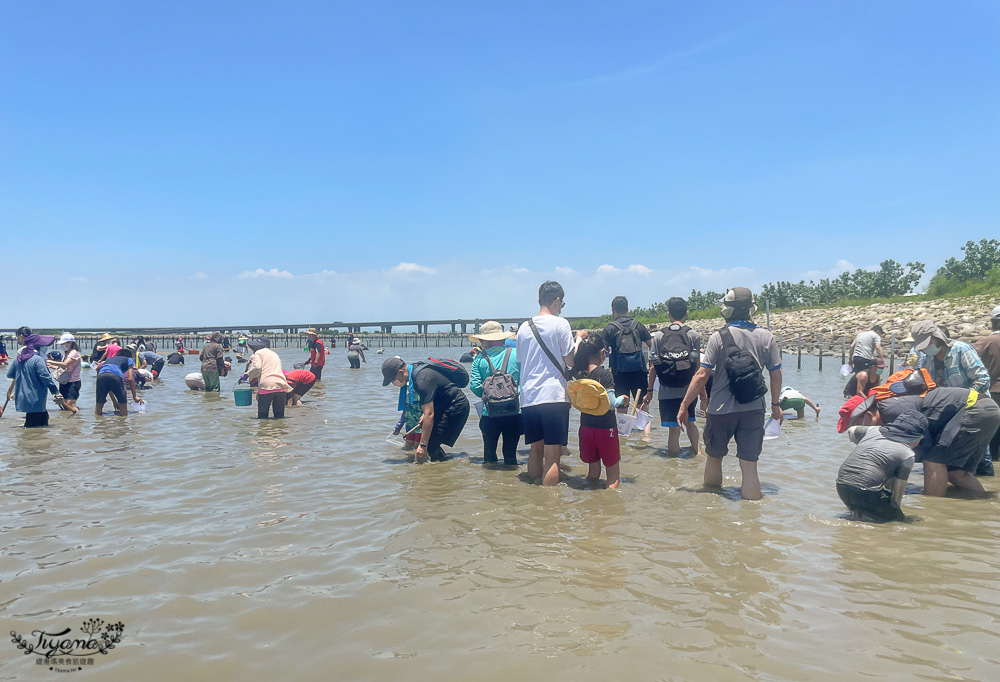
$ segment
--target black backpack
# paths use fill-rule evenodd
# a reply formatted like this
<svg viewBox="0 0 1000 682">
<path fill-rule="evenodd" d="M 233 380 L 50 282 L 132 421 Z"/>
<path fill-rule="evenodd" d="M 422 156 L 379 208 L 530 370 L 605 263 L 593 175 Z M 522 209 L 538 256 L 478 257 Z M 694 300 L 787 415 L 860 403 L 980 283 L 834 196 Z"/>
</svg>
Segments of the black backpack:
<svg viewBox="0 0 1000 682">
<path fill-rule="evenodd" d="M 638 324 L 633 319 L 628 327 L 617 320 L 610 323 L 619 330 L 613 348 L 612 361 L 615 369 L 620 372 L 636 372 L 645 370 L 645 366 L 642 348 L 642 343 L 638 330 Z"/>
<path fill-rule="evenodd" d="M 674 323 L 661 333 L 661 337 L 657 345 L 654 368 L 662 386 L 674 388 L 687 387 L 697 370 L 694 358 L 695 353 L 688 335 L 690 330 L 688 326 Z"/>
<path fill-rule="evenodd" d="M 466 369 L 460 364 L 453 360 L 444 359 L 428 358 L 427 368 L 432 368 L 445 376 L 445 377 L 459 388 L 464 388 L 468 386 L 470 381 L 470 376 Z"/>
<path fill-rule="evenodd" d="M 518 386 L 512 375 L 507 372 L 508 366 L 513 349 L 508 348 L 505 352 L 503 362 L 498 372 L 490 358 L 487 350 L 483 350 L 483 356 L 490 368 L 491 373 L 482 383 L 482 396 L 488 417 L 498 417 L 516 415 L 519 410 L 519 397 Z"/>
<path fill-rule="evenodd" d="M 762 368 L 754 356 L 747 351 L 740 349 L 736 344 L 731 331 L 728 326 L 719 331 L 724 345 L 724 366 L 729 379 L 729 388 L 738 403 L 745 404 L 754 402 L 767 394 L 767 386 L 762 375 Z"/>
</svg>

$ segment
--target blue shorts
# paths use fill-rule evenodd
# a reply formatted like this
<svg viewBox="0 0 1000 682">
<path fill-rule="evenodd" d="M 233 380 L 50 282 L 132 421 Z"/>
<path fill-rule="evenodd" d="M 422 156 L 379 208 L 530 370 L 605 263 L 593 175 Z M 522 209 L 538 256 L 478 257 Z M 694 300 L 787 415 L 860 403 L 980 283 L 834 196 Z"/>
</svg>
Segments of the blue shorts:
<svg viewBox="0 0 1000 682">
<path fill-rule="evenodd" d="M 679 427 L 680 425 L 676 420 L 683 398 L 659 399 L 659 408 L 661 419 L 661 426 L 666 427 Z M 688 405 L 688 412 L 689 422 L 695 422 L 695 401 Z"/>
</svg>

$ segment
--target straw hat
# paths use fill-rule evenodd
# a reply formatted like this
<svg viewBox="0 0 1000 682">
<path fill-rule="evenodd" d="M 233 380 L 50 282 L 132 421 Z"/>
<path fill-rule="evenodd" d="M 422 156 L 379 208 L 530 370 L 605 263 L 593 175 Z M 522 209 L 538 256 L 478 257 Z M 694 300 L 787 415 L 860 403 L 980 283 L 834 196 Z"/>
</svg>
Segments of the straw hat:
<svg viewBox="0 0 1000 682">
<path fill-rule="evenodd" d="M 505 330 L 503 326 L 499 322 L 490 320 L 486 322 L 482 325 L 478 334 L 468 335 L 468 339 L 473 343 L 480 342 L 505 340 L 513 337 L 512 333 Z"/>
<path fill-rule="evenodd" d="M 97 343 L 100 343 L 114 340 L 116 337 L 109 333 L 105 333 L 98 339 Z"/>
<path fill-rule="evenodd" d="M 316 328 L 309 328 L 307 332 L 307 335 L 319 336 L 319 333 Z"/>
</svg>

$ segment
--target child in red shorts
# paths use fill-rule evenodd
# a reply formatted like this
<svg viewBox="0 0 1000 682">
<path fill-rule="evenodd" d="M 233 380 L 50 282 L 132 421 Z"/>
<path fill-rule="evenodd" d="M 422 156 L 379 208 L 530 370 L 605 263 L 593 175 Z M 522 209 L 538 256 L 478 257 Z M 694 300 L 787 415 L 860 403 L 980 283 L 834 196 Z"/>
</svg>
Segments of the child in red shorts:
<svg viewBox="0 0 1000 682">
<path fill-rule="evenodd" d="M 588 480 L 595 483 L 600 480 L 601 464 L 605 466 L 607 474 L 607 487 L 613 489 L 618 488 L 620 473 L 620 449 L 615 408 L 628 403 L 628 396 L 616 397 L 613 374 L 603 366 L 606 359 L 605 341 L 600 333 L 591 333 L 581 342 L 576 354 L 573 370 L 574 377 L 578 379 L 591 379 L 600 383 L 607 390 L 611 408 L 604 414 L 600 415 L 581 413 L 581 423 L 579 432 L 580 454 L 582 461 L 589 465 Z"/>
</svg>

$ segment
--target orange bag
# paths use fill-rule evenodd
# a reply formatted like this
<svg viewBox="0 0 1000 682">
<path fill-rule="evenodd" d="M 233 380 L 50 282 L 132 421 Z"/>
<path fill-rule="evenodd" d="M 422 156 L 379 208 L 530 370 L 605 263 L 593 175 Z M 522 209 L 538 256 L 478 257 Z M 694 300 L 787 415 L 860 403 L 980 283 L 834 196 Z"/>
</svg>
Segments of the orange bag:
<svg viewBox="0 0 1000 682">
<path fill-rule="evenodd" d="M 915 395 L 924 396 L 929 391 L 937 388 L 928 371 L 922 368 L 918 370 L 907 368 L 890 375 L 885 383 L 870 390 L 869 395 L 874 395 L 877 401 L 902 395 Z"/>
</svg>

